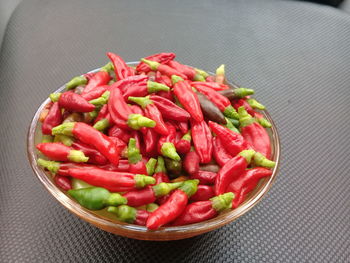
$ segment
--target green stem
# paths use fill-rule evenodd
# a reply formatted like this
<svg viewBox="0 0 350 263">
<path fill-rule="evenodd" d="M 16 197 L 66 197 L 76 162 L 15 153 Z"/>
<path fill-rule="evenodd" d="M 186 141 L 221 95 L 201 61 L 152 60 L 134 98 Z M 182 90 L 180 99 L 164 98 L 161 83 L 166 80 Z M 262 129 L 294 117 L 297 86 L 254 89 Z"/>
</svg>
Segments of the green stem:
<svg viewBox="0 0 350 263">
<path fill-rule="evenodd" d="M 245 110 L 244 106 L 242 106 L 238 108 L 238 112 L 239 118 L 240 126 L 243 127 L 247 126 L 255 122 L 255 119 Z"/>
<path fill-rule="evenodd" d="M 183 81 L 185 80 L 180 77 L 176 75 L 173 75 L 171 76 L 172 84 L 176 84 L 178 82 Z"/>
<path fill-rule="evenodd" d="M 70 147 L 74 142 L 74 138 L 70 136 L 59 134 L 60 135 L 55 135 L 54 140 L 54 142 L 61 142 L 65 145 Z"/>
<path fill-rule="evenodd" d="M 64 123 L 53 128 L 52 130 L 52 134 L 55 135 L 61 134 L 69 136 L 73 136 L 73 130 L 75 123 L 76 122 L 67 122 L 69 123 Z"/>
<path fill-rule="evenodd" d="M 83 76 L 78 76 L 76 77 L 75 77 L 69 81 L 66 85 L 66 89 L 68 90 L 73 89 L 78 86 L 81 85 L 85 85 L 87 82 L 87 78 Z"/>
<path fill-rule="evenodd" d="M 129 140 L 128 147 L 128 159 L 129 163 L 134 164 L 142 160 L 142 155 L 141 157 L 140 151 L 137 147 L 136 144 L 136 140 L 134 138 L 130 138 Z"/>
<path fill-rule="evenodd" d="M 107 103 L 108 103 L 108 101 L 110 93 L 109 91 L 105 91 L 107 92 L 103 93 L 101 97 L 91 100 L 88 102 L 96 106 L 102 106 Z"/>
<path fill-rule="evenodd" d="M 169 87 L 163 84 L 151 81 L 147 81 L 147 88 L 149 93 L 154 93 L 160 91 L 169 91 L 170 89 Z"/>
<path fill-rule="evenodd" d="M 203 69 L 194 68 L 197 73 L 201 75 L 206 79 L 209 75 L 206 71 L 202 70 Z"/>
<path fill-rule="evenodd" d="M 176 151 L 176 149 L 173 143 L 168 142 L 164 142 L 161 148 L 161 152 L 163 156 L 167 157 L 176 161 L 180 161 L 181 159 L 181 158 Z"/>
<path fill-rule="evenodd" d="M 253 89 L 241 88 L 237 88 L 233 90 L 235 95 L 239 98 L 242 98 L 246 96 L 252 95 L 254 94 L 254 90 Z"/>
<path fill-rule="evenodd" d="M 185 133 L 181 139 L 183 140 L 187 140 L 187 141 L 191 142 L 192 137 L 191 136 L 191 131 L 187 131 L 189 132 Z"/>
<path fill-rule="evenodd" d="M 150 67 L 152 71 L 156 71 L 160 64 L 160 63 L 153 61 L 152 61 L 142 58 L 141 61 L 145 63 L 150 66 Z"/>
<path fill-rule="evenodd" d="M 139 114 L 130 114 L 127 122 L 128 126 L 133 129 L 138 130 L 143 127 L 147 127 L 151 128 L 155 127 L 156 123 L 152 120 Z"/>
<path fill-rule="evenodd" d="M 268 159 L 262 154 L 258 152 L 256 152 L 254 156 L 254 164 L 258 166 L 260 166 L 268 168 L 274 168 L 276 163 L 275 162 Z"/>
<path fill-rule="evenodd" d="M 157 159 L 153 158 L 150 158 L 146 164 L 147 174 L 150 176 L 152 176 L 154 173 L 157 162 Z"/>
<path fill-rule="evenodd" d="M 57 102 L 59 99 L 62 93 L 51 93 L 49 96 L 52 102 Z"/>
<path fill-rule="evenodd" d="M 237 133 L 240 133 L 238 129 L 235 127 L 231 121 L 231 119 L 225 117 L 226 121 L 226 125 L 225 126 L 229 129 Z"/>
<path fill-rule="evenodd" d="M 156 182 L 155 178 L 151 177 L 152 176 L 148 176 L 137 174 L 136 174 L 134 178 L 135 182 L 135 186 L 138 188 L 144 188 L 146 186 L 151 184 L 155 184 Z"/>
<path fill-rule="evenodd" d="M 93 125 L 93 128 L 97 129 L 99 131 L 103 131 L 110 127 L 110 123 L 108 119 L 107 118 L 103 118 L 105 119 L 102 119 L 97 122 Z"/>
<path fill-rule="evenodd" d="M 112 62 L 108 62 L 107 64 L 102 67 L 101 67 L 100 71 L 104 71 L 108 73 L 109 72 L 114 70 L 114 66 L 113 66 Z"/>
<path fill-rule="evenodd" d="M 70 151 L 67 157 L 70 161 L 75 162 L 87 162 L 89 158 L 85 156 L 83 152 L 78 150 L 70 150 Z"/>
<path fill-rule="evenodd" d="M 129 95 L 128 100 L 136 103 L 142 107 L 143 109 L 147 107 L 148 104 L 152 104 L 153 103 L 152 100 L 149 99 L 149 96 L 145 97 L 136 97 L 130 96 Z"/>
<path fill-rule="evenodd" d="M 41 143 L 46 143 L 53 142 L 54 138 L 52 135 L 43 135 L 41 141 Z"/>
<path fill-rule="evenodd" d="M 40 158 L 37 161 L 37 163 L 39 166 L 48 170 L 53 174 L 56 174 L 58 172 L 60 165 L 60 163 L 58 162 L 45 160 Z"/>
<path fill-rule="evenodd" d="M 184 182 L 166 183 L 163 182 L 159 184 L 152 187 L 154 192 L 155 196 L 158 197 L 164 196 L 168 194 L 173 190 L 179 188 L 183 183 Z"/>
<path fill-rule="evenodd" d="M 167 171 L 165 166 L 165 162 L 163 157 L 162 156 L 158 156 L 157 161 L 157 165 L 154 172 L 157 173 L 161 173 L 159 172 L 166 173 Z"/>
<path fill-rule="evenodd" d="M 159 207 L 160 206 L 154 203 L 151 203 L 146 205 L 146 209 L 147 211 L 152 213 L 152 212 L 156 211 Z"/>
<path fill-rule="evenodd" d="M 184 182 L 183 183 L 178 189 L 179 189 L 186 193 L 188 197 L 190 197 L 196 193 L 197 189 L 197 185 L 199 184 L 199 180 L 195 179 L 196 180 L 188 180 Z"/>
<path fill-rule="evenodd" d="M 250 163 L 253 157 L 256 152 L 253 150 L 245 150 L 241 151 L 238 155 L 244 157 L 246 160 L 247 164 L 251 164 Z"/>
<path fill-rule="evenodd" d="M 263 118 L 256 118 L 257 122 L 262 126 L 265 128 L 271 128 L 272 126 L 272 124 L 266 119 L 262 117 Z"/>
<path fill-rule="evenodd" d="M 217 77 L 219 75 L 225 75 L 225 65 L 223 64 L 216 69 L 216 73 Z"/>
<path fill-rule="evenodd" d="M 248 104 L 254 109 L 264 110 L 265 108 L 265 106 L 260 103 L 256 100 L 252 98 L 248 99 L 247 100 Z"/>
<path fill-rule="evenodd" d="M 205 82 L 206 80 L 205 79 L 201 74 L 197 73 L 194 77 L 194 79 L 192 80 L 196 81 Z"/>
<path fill-rule="evenodd" d="M 226 117 L 232 118 L 235 119 L 239 119 L 239 116 L 237 112 L 232 106 L 233 105 L 230 105 L 226 107 L 223 113 Z"/>
<path fill-rule="evenodd" d="M 212 198 L 210 199 L 212 203 L 212 207 L 218 212 L 228 209 L 230 209 L 232 206 L 232 201 L 235 197 L 235 196 L 232 192 L 228 192 L 228 193 L 223 194 Z"/>
<path fill-rule="evenodd" d="M 126 205 L 122 205 L 117 207 L 109 206 L 107 209 L 107 211 L 116 215 L 119 221 L 130 223 L 132 224 L 136 220 L 137 210 L 134 208 Z"/>
</svg>

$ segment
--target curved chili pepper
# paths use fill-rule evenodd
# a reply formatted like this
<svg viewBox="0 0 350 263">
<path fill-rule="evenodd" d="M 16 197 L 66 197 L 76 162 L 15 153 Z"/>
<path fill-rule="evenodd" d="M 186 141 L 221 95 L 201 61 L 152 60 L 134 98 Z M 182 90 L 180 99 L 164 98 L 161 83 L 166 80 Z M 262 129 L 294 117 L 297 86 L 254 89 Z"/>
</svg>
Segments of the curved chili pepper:
<svg viewBox="0 0 350 263">
<path fill-rule="evenodd" d="M 70 190 L 71 188 L 72 190 L 72 186 L 70 178 L 63 176 L 59 175 L 55 175 L 54 177 L 54 181 L 57 186 L 62 189 L 66 191 Z"/>
<path fill-rule="evenodd" d="M 118 220 L 120 221 L 138 225 L 145 226 L 148 218 L 150 214 L 151 213 L 145 210 L 138 210 L 132 207 L 125 205 L 121 205 L 117 207 L 113 206 L 109 206 L 107 210 L 107 211 L 116 215 Z"/>
<path fill-rule="evenodd" d="M 171 101 L 167 99 L 160 96 L 155 95 L 151 94 L 153 95 L 150 95 L 150 98 L 157 107 L 160 112 L 161 112 L 163 117 L 167 119 L 169 119 L 182 122 L 186 121 L 191 117 L 189 113 Z"/>
<path fill-rule="evenodd" d="M 188 200 L 197 190 L 198 180 L 189 180 L 185 182 L 181 186 L 171 194 L 168 200 L 163 204 L 154 212 L 150 215 L 147 221 L 146 225 L 148 229 L 155 230 L 164 225 L 172 221 L 176 218 L 183 212 L 186 207 Z"/>
<path fill-rule="evenodd" d="M 158 70 L 155 75 L 155 81 L 159 83 L 163 84 L 169 87 L 173 86 L 172 85 L 171 77 L 170 79 L 168 76 L 164 75 L 162 75 Z M 172 98 L 171 92 L 169 92 L 167 93 L 171 95 Z M 162 96 L 159 94 L 158 94 L 158 95 Z M 160 91 L 159 93 L 161 93 Z M 164 95 L 164 92 L 163 93 Z"/>
<path fill-rule="evenodd" d="M 239 88 L 233 89 L 229 88 L 231 89 L 227 89 L 217 92 L 224 96 L 228 98 L 230 100 L 238 99 L 243 98 L 250 95 L 254 94 L 254 90 L 253 89 Z"/>
<path fill-rule="evenodd" d="M 67 146 L 61 143 L 57 143 L 53 142 L 55 143 L 40 143 L 35 147 L 46 156 L 53 160 L 58 161 L 63 161 L 82 162 L 87 162 L 89 158 L 85 156 L 83 152 L 82 151 L 74 150 Z"/>
<path fill-rule="evenodd" d="M 88 81 L 88 82 L 83 91 L 81 94 L 82 96 L 87 94 L 93 91 L 98 87 L 100 86 L 107 85 L 111 78 L 108 72 L 107 72 L 103 70 L 98 72 Z"/>
<path fill-rule="evenodd" d="M 101 85 L 103 86 L 98 86 L 94 88 L 94 89 L 89 92 L 85 93 L 81 93 L 81 96 L 88 101 L 98 98 L 104 94 L 108 89 L 109 91 L 109 86 L 107 85 Z"/>
<path fill-rule="evenodd" d="M 98 168 L 110 171 L 128 172 L 129 170 L 129 165 L 130 167 L 128 160 L 119 160 L 118 166 L 111 163 L 105 164 L 107 165 L 102 165 L 98 166 Z"/>
<path fill-rule="evenodd" d="M 155 104 L 153 102 L 149 97 L 129 97 L 128 100 L 132 101 L 140 105 L 144 110 L 147 117 L 155 121 L 156 125 L 155 124 L 154 130 L 158 133 L 162 135 L 168 135 L 169 131 L 167 127 L 164 122 L 162 115 Z"/>
<path fill-rule="evenodd" d="M 62 108 L 66 109 L 67 111 L 86 112 L 90 112 L 94 110 L 96 106 L 92 104 L 87 101 L 80 95 L 77 94 L 72 92 L 65 92 L 63 93 L 56 93 L 50 94 L 50 97 L 53 102 L 58 102 L 59 106 Z"/>
<path fill-rule="evenodd" d="M 231 208 L 232 203 L 232 199 L 234 199 L 234 193 L 227 193 L 214 197 L 208 201 L 201 201 L 190 204 L 186 207 L 181 215 L 171 224 L 175 226 L 180 225 L 184 225 L 196 223 L 208 220 L 218 215 L 218 213 L 224 210 Z"/>
<path fill-rule="evenodd" d="M 72 177 L 82 180 L 92 185 L 105 188 L 110 191 L 115 192 L 121 192 L 134 190 L 139 188 L 143 188 L 150 184 L 154 184 L 155 180 L 153 177 L 137 174 L 136 175 L 131 173 L 112 171 L 108 171 L 98 168 L 84 169 L 80 169 L 70 168 L 67 173 Z"/>
<path fill-rule="evenodd" d="M 226 189 L 231 182 L 240 176 L 245 170 L 250 163 L 253 156 L 254 156 L 255 152 L 254 150 L 245 150 L 241 152 L 237 155 L 237 156 L 233 158 L 222 167 L 219 172 L 216 178 L 215 185 L 215 194 L 218 195 L 222 194 L 226 192 Z"/>
<path fill-rule="evenodd" d="M 189 152 L 191 148 L 191 136 L 189 131 L 188 133 L 184 134 L 184 136 L 178 141 L 177 141 L 175 145 L 177 152 L 182 153 L 180 154 L 185 154 Z"/>
<path fill-rule="evenodd" d="M 219 108 L 221 112 L 223 112 L 225 116 L 232 118 L 238 119 L 238 114 L 234 108 L 232 106 L 230 100 L 216 91 L 210 88 L 203 86 L 198 85 L 196 88 L 199 92 L 203 94 Z"/>
<path fill-rule="evenodd" d="M 105 207 L 110 205 L 115 206 L 126 204 L 126 199 L 117 193 L 111 193 L 107 190 L 103 188 L 99 187 L 88 187 L 90 188 L 85 188 L 69 190 L 68 194 L 72 197 L 82 206 L 88 209 L 93 210 L 99 210 Z"/>
<path fill-rule="evenodd" d="M 173 53 L 158 53 L 160 54 L 156 54 L 146 57 L 145 58 L 145 59 L 158 62 L 160 63 L 164 63 L 165 64 L 174 59 L 176 55 Z M 137 66 L 136 69 L 139 72 L 147 72 L 151 70 L 149 66 L 145 63 L 141 61 Z"/>
<path fill-rule="evenodd" d="M 94 167 L 93 165 L 89 165 L 81 163 L 76 163 L 70 162 L 62 163 L 54 161 L 50 161 L 39 158 L 37 161 L 37 164 L 41 167 L 48 170 L 49 171 L 53 174 L 56 174 L 64 176 L 69 176 L 68 171 L 69 168 L 78 168 L 82 169 L 86 168 L 90 168 Z"/>
<path fill-rule="evenodd" d="M 159 71 L 161 74 L 166 75 L 169 77 L 171 77 L 174 75 L 178 76 L 184 79 L 187 79 L 187 76 L 176 70 L 172 68 L 167 65 L 158 63 L 159 62 L 152 61 L 145 59 L 141 59 L 141 61 L 149 65 L 152 71 Z"/>
<path fill-rule="evenodd" d="M 210 130 L 206 122 L 205 121 L 197 122 L 191 119 L 191 132 L 194 145 L 195 149 L 200 158 L 202 164 L 203 163 L 209 163 L 211 160 L 213 146 L 212 145 L 212 135 Z"/>
<path fill-rule="evenodd" d="M 220 166 L 224 166 L 227 162 L 233 158 L 233 157 L 225 148 L 222 142 L 221 142 L 220 138 L 216 137 L 214 137 L 213 140 L 213 156 L 215 160 Z"/>
<path fill-rule="evenodd" d="M 117 80 L 121 80 L 133 75 L 132 71 L 130 71 L 124 60 L 119 56 L 118 55 L 111 52 L 108 52 L 107 55 L 112 62 L 114 67 L 114 70 Z"/>
<path fill-rule="evenodd" d="M 80 122 L 65 123 L 53 128 L 52 132 L 54 135 L 59 134 L 74 136 L 82 142 L 92 146 L 95 148 L 103 155 L 112 163 L 117 165 L 119 160 L 119 156 L 122 149 L 117 147 L 113 141 L 109 137 L 93 128 L 87 124 Z"/>
<path fill-rule="evenodd" d="M 210 88 L 216 91 L 224 90 L 229 89 L 230 89 L 230 87 L 224 84 L 219 84 L 215 82 L 208 82 L 194 81 L 196 82 L 191 82 L 191 86 L 197 89 L 199 87 L 205 87 Z"/>
<path fill-rule="evenodd" d="M 108 162 L 107 158 L 100 153 L 100 152 L 93 148 L 88 145 L 78 141 L 76 141 L 72 143 L 72 146 L 74 149 L 82 151 L 89 159 L 88 158 L 88 163 L 103 165 L 107 163 Z"/>
<path fill-rule="evenodd" d="M 108 136 L 112 137 L 116 137 L 120 139 L 126 143 L 128 143 L 131 136 L 126 130 L 122 129 L 115 125 L 108 130 Z"/>
<path fill-rule="evenodd" d="M 254 167 L 256 168 L 249 169 L 244 172 L 241 176 L 228 185 L 227 190 L 227 191 L 231 192 L 235 194 L 235 199 L 234 199 L 232 204 L 232 208 L 236 208 L 237 207 L 243 202 L 246 195 L 247 194 L 253 190 L 254 190 L 258 183 L 261 178 L 267 177 L 272 175 L 272 171 L 269 169 L 264 168 L 260 167 Z"/>
<path fill-rule="evenodd" d="M 63 118 L 62 117 L 61 110 L 59 106 L 58 102 L 54 102 L 47 115 L 42 124 L 42 133 L 45 135 L 51 135 L 52 131 L 52 128 L 62 123 Z"/>
<path fill-rule="evenodd" d="M 271 155 L 271 145 L 270 138 L 264 127 L 263 127 L 245 110 L 243 106 L 238 108 L 239 117 L 241 133 L 245 140 L 251 145 L 254 150 L 263 154 L 269 159 Z"/>
<path fill-rule="evenodd" d="M 197 73 L 196 72 L 194 69 L 188 66 L 182 64 L 176 61 L 172 60 L 167 63 L 167 65 L 168 65 L 172 68 L 185 75 L 186 75 L 187 78 L 191 80 L 194 79 Z"/>
<path fill-rule="evenodd" d="M 78 86 L 83 85 L 84 85 L 88 82 L 88 78 L 85 76 L 79 76 L 72 78 L 66 85 L 66 89 L 68 90 L 73 89 Z"/>
<path fill-rule="evenodd" d="M 149 80 L 142 85 L 135 85 L 130 87 L 123 93 L 123 97 L 126 99 L 131 96 L 138 97 L 142 97 L 146 96 L 151 93 L 155 93 L 161 91 L 169 91 L 170 89 L 168 86 L 155 82 Z"/>
<path fill-rule="evenodd" d="M 157 144 L 159 136 L 158 135 L 153 128 L 147 128 L 145 129 L 141 129 L 141 131 L 143 135 L 143 140 L 145 148 L 145 152 L 149 154 L 149 155 L 153 155 L 155 152 L 157 148 Z"/>
<path fill-rule="evenodd" d="M 203 115 L 209 120 L 214 121 L 221 124 L 226 124 L 225 116 L 223 114 L 218 107 L 207 98 L 208 97 L 200 93 L 197 93 L 197 97 L 198 97 Z"/>
<path fill-rule="evenodd" d="M 196 151 L 191 151 L 187 153 L 184 160 L 183 165 L 186 172 L 191 175 L 198 173 L 199 169 L 200 158 Z"/>
<path fill-rule="evenodd" d="M 217 68 L 216 71 L 215 82 L 219 84 L 224 84 L 225 78 L 225 65 L 223 64 Z"/>
<path fill-rule="evenodd" d="M 130 138 L 128 146 L 128 159 L 130 164 L 129 168 L 129 172 L 136 174 L 147 174 L 147 169 L 145 164 L 142 160 L 142 155 L 141 157 L 140 151 L 138 147 L 136 147 L 136 141 L 134 138 Z"/>
<path fill-rule="evenodd" d="M 154 203 L 157 199 L 158 198 L 169 194 L 170 192 L 179 187 L 183 184 L 182 182 L 172 183 L 163 183 L 165 182 L 152 186 L 147 187 L 141 190 L 131 191 L 128 192 L 123 195 L 127 200 L 127 204 L 130 206 L 136 207 L 151 203 Z"/>
<path fill-rule="evenodd" d="M 237 154 L 243 150 L 247 149 L 251 146 L 246 142 L 241 134 L 233 132 L 233 131 L 214 122 L 210 121 L 209 122 L 209 126 L 211 129 L 217 136 L 221 141 L 227 151 L 233 156 L 237 155 Z"/>
<path fill-rule="evenodd" d="M 169 134 L 166 136 L 161 136 L 159 140 L 157 145 L 157 149 L 158 153 L 163 155 L 164 156 L 172 159 L 176 161 L 180 161 L 182 159 L 181 158 L 176 151 L 174 144 L 176 133 L 175 127 L 168 123 L 167 126 L 168 126 Z"/>
<path fill-rule="evenodd" d="M 173 87 L 173 91 L 176 96 L 184 107 L 190 114 L 192 118 L 199 122 L 204 120 L 203 119 L 203 115 L 198 98 L 196 94 L 192 89 L 189 83 L 185 81 L 181 78 L 177 76 L 173 75 L 175 76 L 172 76 Z"/>
<path fill-rule="evenodd" d="M 217 173 L 208 171 L 200 170 L 197 173 L 191 174 L 190 178 L 193 179 L 198 179 L 201 185 L 213 185 L 215 182 L 215 178 L 216 180 Z"/>
<path fill-rule="evenodd" d="M 197 190 L 197 191 L 190 199 L 190 201 L 206 201 L 215 196 L 214 188 L 213 186 L 203 185 L 198 185 Z"/>
</svg>

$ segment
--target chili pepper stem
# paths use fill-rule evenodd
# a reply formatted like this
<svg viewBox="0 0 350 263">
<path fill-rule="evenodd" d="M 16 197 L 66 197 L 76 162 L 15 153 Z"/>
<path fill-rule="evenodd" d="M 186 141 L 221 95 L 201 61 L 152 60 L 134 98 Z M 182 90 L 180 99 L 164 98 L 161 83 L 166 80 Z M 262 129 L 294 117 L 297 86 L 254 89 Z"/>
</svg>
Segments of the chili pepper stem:
<svg viewBox="0 0 350 263">
<path fill-rule="evenodd" d="M 157 185 L 153 186 L 153 190 L 156 197 L 159 197 L 164 196 L 168 194 L 173 190 L 179 188 L 183 183 L 184 182 L 166 183 L 163 182 Z"/>
<path fill-rule="evenodd" d="M 53 136 L 49 135 L 43 135 L 41 141 L 41 143 L 44 143 L 53 142 L 54 138 Z"/>
<path fill-rule="evenodd" d="M 159 208 L 159 205 L 158 205 L 154 203 L 151 203 L 146 205 L 146 210 L 149 212 L 153 212 Z"/>
<path fill-rule="evenodd" d="M 272 125 L 267 119 L 263 118 L 256 118 L 257 122 L 262 126 L 265 128 L 271 128 L 272 126 Z"/>
<path fill-rule="evenodd" d="M 252 98 L 248 99 L 247 100 L 248 103 L 252 108 L 256 109 L 263 110 L 265 109 L 265 106 L 260 103 L 256 100 Z"/>
<path fill-rule="evenodd" d="M 243 87 L 234 89 L 234 93 L 237 97 L 242 98 L 246 96 L 252 95 L 254 94 L 254 90 L 253 89 L 241 88 Z"/>
<path fill-rule="evenodd" d="M 72 136 L 73 134 L 73 130 L 75 123 L 76 122 L 67 122 L 69 123 L 64 123 L 60 125 L 53 128 L 52 130 L 52 134 L 55 135 L 61 134 L 69 136 Z"/>
<path fill-rule="evenodd" d="M 136 103 L 142 107 L 144 110 L 148 104 L 152 104 L 153 103 L 149 98 L 149 96 L 145 97 L 133 97 L 131 96 L 127 98 L 129 99 L 127 100 L 132 101 Z"/>
<path fill-rule="evenodd" d="M 114 70 L 114 66 L 113 66 L 112 62 L 108 62 L 107 64 L 102 67 L 101 67 L 100 71 L 104 71 L 108 73 L 109 72 Z"/>
<path fill-rule="evenodd" d="M 201 69 L 195 68 L 194 68 L 197 73 L 201 75 L 205 78 L 206 78 L 210 75 L 208 73 Z"/>
<path fill-rule="evenodd" d="M 135 164 L 140 161 L 141 161 L 142 157 L 139 150 L 136 145 L 136 140 L 134 138 L 130 138 L 129 140 L 128 147 L 128 159 L 129 163 Z"/>
<path fill-rule="evenodd" d="M 122 204 L 126 204 L 127 202 L 126 198 L 125 198 L 119 194 L 117 193 L 111 193 L 107 199 L 105 201 L 105 205 L 115 206 L 118 205 Z"/>
<path fill-rule="evenodd" d="M 173 75 L 171 76 L 172 84 L 177 84 L 175 83 L 179 82 L 184 80 L 180 77 L 176 75 Z"/>
<path fill-rule="evenodd" d="M 230 118 L 237 119 L 239 118 L 239 116 L 235 109 L 231 106 L 233 105 L 230 105 L 226 107 L 223 113 L 225 116 Z"/>
<path fill-rule="evenodd" d="M 178 189 L 179 189 L 186 193 L 188 197 L 190 197 L 194 194 L 196 193 L 197 189 L 197 185 L 199 184 L 199 180 L 197 179 L 193 179 L 195 180 L 188 180 L 184 182 L 183 183 Z"/>
<path fill-rule="evenodd" d="M 198 81 L 205 82 L 205 78 L 200 74 L 198 73 L 194 76 L 193 80 L 196 81 Z"/>
<path fill-rule="evenodd" d="M 188 131 L 186 134 L 185 133 L 181 139 L 184 140 L 191 141 L 192 137 L 191 139 L 191 131 Z"/>
<path fill-rule="evenodd" d="M 153 61 L 152 61 L 142 58 L 141 61 L 145 63 L 150 67 L 152 71 L 156 71 L 160 64 L 160 63 Z"/>
<path fill-rule="evenodd" d="M 150 158 L 146 164 L 147 174 L 150 176 L 154 174 L 155 168 L 157 163 L 157 159 L 153 158 Z"/>
<path fill-rule="evenodd" d="M 54 142 L 61 142 L 65 145 L 67 146 L 71 146 L 74 142 L 74 139 L 70 136 L 59 134 L 54 137 Z"/>
<path fill-rule="evenodd" d="M 110 125 L 110 123 L 108 119 L 107 118 L 103 118 L 105 119 L 102 119 L 97 122 L 93 125 L 93 129 L 94 128 L 99 131 L 103 131 L 107 129 Z"/>
<path fill-rule="evenodd" d="M 66 85 L 66 89 L 69 90 L 74 88 L 80 85 L 85 85 L 87 82 L 87 78 L 83 76 L 79 76 L 75 77 L 69 81 Z"/>
<path fill-rule="evenodd" d="M 51 93 L 49 96 L 51 101 L 53 102 L 57 102 L 59 99 L 62 93 Z"/>
<path fill-rule="evenodd" d="M 67 157 L 70 161 L 75 162 L 87 162 L 89 158 L 85 156 L 83 152 L 81 151 L 75 150 L 71 150 L 68 155 Z"/>
<path fill-rule="evenodd" d="M 51 172 L 52 174 L 56 174 L 58 172 L 60 165 L 60 163 L 58 162 L 45 160 L 40 158 L 37 161 L 37 163 L 40 167 L 45 168 Z"/>
<path fill-rule="evenodd" d="M 247 126 L 253 123 L 256 120 L 245 110 L 244 106 L 242 106 L 238 108 L 238 112 L 239 116 L 240 126 L 243 127 Z"/>
<path fill-rule="evenodd" d="M 134 178 L 135 182 L 135 186 L 138 188 L 142 188 L 146 186 L 147 185 L 151 184 L 155 184 L 156 182 L 155 178 L 151 177 L 152 176 L 139 175 L 141 174 L 136 174 Z"/>
<path fill-rule="evenodd" d="M 239 155 L 245 158 L 247 163 L 250 164 L 250 163 L 252 159 L 254 155 L 255 157 L 256 152 L 253 150 L 245 150 L 241 151 L 238 155 Z"/>
<path fill-rule="evenodd" d="M 126 205 L 122 205 L 117 207 L 109 206 L 107 209 L 108 212 L 115 214 L 120 221 L 130 223 L 134 223 L 136 216 L 137 210 L 134 208 Z"/>
<path fill-rule="evenodd" d="M 166 170 L 164 158 L 162 156 L 158 156 L 157 161 L 157 165 L 154 172 L 156 173 L 160 173 L 160 172 L 164 173 L 168 172 Z"/>
<path fill-rule="evenodd" d="M 151 128 L 155 127 L 156 123 L 152 120 L 139 114 L 130 114 L 127 122 L 128 126 L 133 129 L 138 130 L 143 127 L 147 127 Z"/>
<path fill-rule="evenodd" d="M 167 142 L 163 143 L 161 150 L 162 155 L 167 157 L 176 161 L 180 161 L 181 159 L 181 158 L 176 151 L 176 149 L 173 143 Z"/>
<path fill-rule="evenodd" d="M 230 209 L 232 206 L 232 201 L 235 197 L 235 195 L 231 192 L 229 192 L 212 198 L 210 199 L 212 202 L 212 207 L 218 212 L 228 209 Z"/>
<path fill-rule="evenodd" d="M 255 165 L 264 167 L 268 168 L 272 168 L 274 167 L 276 163 L 275 162 L 268 159 L 262 154 L 258 152 L 257 151 L 254 155 L 254 163 Z"/>
<path fill-rule="evenodd" d="M 160 91 L 169 91 L 170 89 L 169 87 L 163 84 L 152 81 L 147 81 L 147 88 L 149 93 L 154 93 Z"/>
</svg>

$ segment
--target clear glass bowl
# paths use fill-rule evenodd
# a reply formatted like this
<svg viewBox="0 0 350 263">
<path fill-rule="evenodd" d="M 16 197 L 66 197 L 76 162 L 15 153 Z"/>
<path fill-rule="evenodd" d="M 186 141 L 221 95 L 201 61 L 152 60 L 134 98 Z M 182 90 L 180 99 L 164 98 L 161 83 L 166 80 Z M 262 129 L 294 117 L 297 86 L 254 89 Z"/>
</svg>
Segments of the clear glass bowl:
<svg viewBox="0 0 350 263">
<path fill-rule="evenodd" d="M 149 231 L 146 227 L 125 223 L 118 221 L 112 216 L 107 217 L 107 213 L 91 211 L 82 207 L 74 200 L 67 195 L 66 192 L 58 188 L 54 183 L 51 175 L 39 167 L 36 162 L 38 156 L 38 152 L 35 147 L 41 140 L 41 124 L 39 120 L 40 113 L 49 101 L 47 98 L 40 106 L 36 112 L 32 120 L 28 131 L 27 142 L 27 151 L 30 164 L 37 177 L 51 195 L 55 198 L 65 207 L 70 211 L 82 219 L 103 230 L 122 236 L 143 240 L 158 240 L 162 241 L 184 239 L 205 233 L 223 226 L 232 222 L 247 212 L 256 205 L 269 190 L 276 178 L 279 169 L 280 157 L 280 143 L 278 133 L 275 124 L 266 110 L 261 112 L 268 121 L 272 124 L 272 128 L 267 130 L 271 140 L 272 154 L 272 158 L 276 163 L 272 176 L 268 178 L 261 179 L 257 187 L 239 207 L 233 210 L 224 212 L 213 219 L 198 223 L 184 226 L 168 227 L 163 227 L 155 231 Z M 62 92 L 65 87 L 63 86 L 54 92 Z M 139 62 L 129 62 L 128 65 L 135 65 Z M 98 71 L 98 69 L 91 71 L 93 72 Z"/>
</svg>

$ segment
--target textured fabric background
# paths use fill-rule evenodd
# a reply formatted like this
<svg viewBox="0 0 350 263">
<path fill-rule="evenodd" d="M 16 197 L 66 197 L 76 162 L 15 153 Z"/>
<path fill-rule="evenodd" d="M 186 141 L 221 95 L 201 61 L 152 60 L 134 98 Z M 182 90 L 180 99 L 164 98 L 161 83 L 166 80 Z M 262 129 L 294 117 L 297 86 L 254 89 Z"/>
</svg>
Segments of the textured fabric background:
<svg viewBox="0 0 350 263">
<path fill-rule="evenodd" d="M 10 20 L 1 51 L 0 64 L 0 159 L 0 262 L 59 262 L 63 261 L 166 262 L 350 262 L 350 171 L 349 167 L 350 121 L 350 17 L 332 8 L 297 2 L 233 1 L 160 1 L 92 1 L 64 0 L 60 1 L 28 0 L 21 3 Z M 36 109 L 49 94 L 73 76 L 88 71 L 106 63 L 105 51 L 112 51 L 122 55 L 128 62 L 159 51 L 175 51 L 179 61 L 213 71 L 220 63 L 225 63 L 230 79 L 256 90 L 256 97 L 267 106 L 279 129 L 282 143 L 282 166 L 276 183 L 260 204 L 238 220 L 216 231 L 187 240 L 160 243 L 133 240 L 106 233 L 82 221 L 70 213 L 51 197 L 35 177 L 27 161 L 25 144 L 28 125 Z"/>
</svg>

